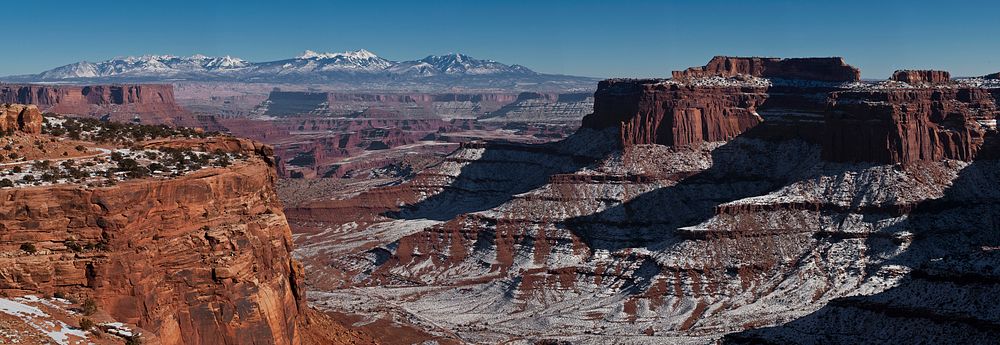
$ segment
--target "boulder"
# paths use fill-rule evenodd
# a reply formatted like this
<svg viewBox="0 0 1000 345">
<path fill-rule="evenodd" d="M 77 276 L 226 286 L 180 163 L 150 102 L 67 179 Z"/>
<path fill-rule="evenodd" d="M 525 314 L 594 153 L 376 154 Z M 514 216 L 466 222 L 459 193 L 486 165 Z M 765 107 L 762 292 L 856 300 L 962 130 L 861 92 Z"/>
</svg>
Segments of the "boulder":
<svg viewBox="0 0 1000 345">
<path fill-rule="evenodd" d="M 18 131 L 30 134 L 40 134 L 43 120 L 43 116 L 37 107 L 33 105 L 13 104 L 4 104 L 0 106 L 0 131 L 8 132 L 13 131 Z"/>
</svg>

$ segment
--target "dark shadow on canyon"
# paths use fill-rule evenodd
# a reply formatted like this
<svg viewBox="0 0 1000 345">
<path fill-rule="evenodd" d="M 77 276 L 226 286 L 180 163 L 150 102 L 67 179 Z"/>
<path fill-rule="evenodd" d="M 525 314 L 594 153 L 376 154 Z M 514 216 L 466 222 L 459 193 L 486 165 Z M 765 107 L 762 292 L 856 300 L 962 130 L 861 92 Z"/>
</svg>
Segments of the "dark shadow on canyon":
<svg viewBox="0 0 1000 345">
<path fill-rule="evenodd" d="M 962 170 L 942 198 L 924 201 L 915 206 L 906 220 L 865 239 L 869 257 L 888 255 L 890 250 L 899 247 L 899 235 L 913 235 L 913 241 L 903 252 L 868 270 L 868 277 L 877 277 L 878 271 L 898 265 L 914 269 L 897 285 L 877 294 L 838 298 L 812 313 L 782 325 L 729 334 L 722 341 L 729 344 L 982 344 L 995 342 L 1000 333 L 1000 304 L 996 303 L 996 296 L 1000 294 L 1000 189 L 1000 164 L 997 137 L 994 133 L 983 147 L 978 159 Z"/>
<path fill-rule="evenodd" d="M 772 135 L 773 129 L 762 123 L 712 151 L 712 167 L 680 180 L 674 185 L 657 189 L 643 194 L 623 203 L 594 214 L 567 219 L 564 225 L 583 240 L 591 250 L 603 249 L 613 251 L 622 249 L 643 247 L 653 250 L 662 249 L 683 240 L 677 228 L 697 225 L 713 217 L 717 205 L 749 197 L 767 194 L 799 178 L 819 161 L 818 147 L 802 141 L 790 141 L 798 145 L 787 145 L 788 140 L 797 138 L 779 138 Z M 790 165 L 785 155 L 770 154 L 773 148 L 783 142 L 794 151 L 790 153 L 796 160 Z"/>
<path fill-rule="evenodd" d="M 584 155 L 573 154 L 574 150 L 569 146 L 589 135 L 595 135 L 593 131 L 576 134 L 562 141 L 544 144 L 525 144 L 505 142 L 490 142 L 485 144 L 481 157 L 469 161 L 460 171 L 457 178 L 441 192 L 412 205 L 405 206 L 401 211 L 385 213 L 389 217 L 399 219 L 427 219 L 444 221 L 452 219 L 459 215 L 491 209 L 509 201 L 516 195 L 527 192 L 547 184 L 553 175 L 571 173 L 594 163 L 613 149 L 613 143 L 598 145 L 597 150 Z"/>
</svg>

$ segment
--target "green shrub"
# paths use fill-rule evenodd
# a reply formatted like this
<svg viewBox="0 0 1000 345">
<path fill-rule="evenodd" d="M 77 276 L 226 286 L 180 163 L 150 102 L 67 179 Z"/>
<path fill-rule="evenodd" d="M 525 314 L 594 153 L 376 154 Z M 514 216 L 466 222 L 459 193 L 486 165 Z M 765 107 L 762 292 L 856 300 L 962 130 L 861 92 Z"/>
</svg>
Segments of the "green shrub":
<svg viewBox="0 0 1000 345">
<path fill-rule="evenodd" d="M 97 310 L 97 306 L 96 301 L 90 298 L 88 298 L 82 303 L 81 307 L 81 311 L 84 315 L 89 316 L 94 314 Z"/>
<path fill-rule="evenodd" d="M 73 240 L 67 240 L 63 243 L 66 247 L 74 252 L 82 252 L 84 248 L 78 243 Z"/>
<path fill-rule="evenodd" d="M 80 329 L 85 331 L 89 330 L 95 326 L 95 323 L 90 319 L 86 317 L 82 317 L 79 322 Z"/>
</svg>

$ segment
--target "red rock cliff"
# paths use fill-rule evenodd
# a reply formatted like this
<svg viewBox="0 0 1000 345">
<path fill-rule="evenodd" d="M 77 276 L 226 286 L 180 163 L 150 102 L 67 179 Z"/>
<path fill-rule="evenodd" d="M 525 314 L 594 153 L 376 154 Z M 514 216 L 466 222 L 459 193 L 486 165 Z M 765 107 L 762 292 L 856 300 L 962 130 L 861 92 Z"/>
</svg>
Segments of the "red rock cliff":
<svg viewBox="0 0 1000 345">
<path fill-rule="evenodd" d="M 672 73 L 674 79 L 682 80 L 686 79 L 713 76 L 732 77 L 738 75 L 748 75 L 757 77 L 772 78 L 810 80 L 838 82 L 860 80 L 860 70 L 845 63 L 841 57 L 817 58 L 790 58 L 786 59 L 774 58 L 715 56 L 706 66 L 689 68 L 684 71 L 676 71 Z"/>
<path fill-rule="evenodd" d="M 172 86 L 163 84 L 92 85 L 88 86 L 69 85 L 0 84 L 0 103 L 16 103 L 37 105 L 42 111 L 73 114 L 102 116 L 111 113 L 113 120 L 130 121 L 137 115 L 146 123 L 178 124 L 189 120 L 190 114 L 175 102 Z"/>
<path fill-rule="evenodd" d="M 894 78 L 926 86 L 922 88 L 897 88 L 889 86 L 804 86 L 800 83 L 775 83 L 770 86 L 758 86 L 740 75 L 765 76 L 785 75 L 814 76 L 829 72 L 831 64 L 822 64 L 815 70 L 809 70 L 798 62 L 785 66 L 790 59 L 733 58 L 717 57 L 705 67 L 693 68 L 674 76 L 688 78 L 682 81 L 664 80 L 609 80 L 601 82 L 595 95 L 594 113 L 584 118 L 583 127 L 595 128 L 617 127 L 621 135 L 620 145 L 651 144 L 683 146 L 705 141 L 728 140 L 763 122 L 760 136 L 792 137 L 821 145 L 824 160 L 843 162 L 864 161 L 888 164 L 947 159 L 972 160 L 983 144 L 987 129 L 982 126 L 994 122 L 998 114 L 994 91 L 970 86 L 934 87 L 933 83 L 949 82 L 948 73 L 941 71 L 899 71 Z M 695 77 L 708 75 L 733 77 L 726 82 L 704 83 Z M 780 74 L 775 66 L 782 65 Z M 849 66 L 845 70 L 857 71 Z"/>
<path fill-rule="evenodd" d="M 950 73 L 946 71 L 934 70 L 898 70 L 893 73 L 890 79 L 896 81 L 904 82 L 910 84 L 916 85 L 925 84 L 940 84 L 949 83 L 951 80 Z"/>
<path fill-rule="evenodd" d="M 760 118 L 754 110 L 767 99 L 766 87 L 699 87 L 654 80 L 607 80 L 601 82 L 595 95 L 594 113 L 584 118 L 583 127 L 602 128 L 617 126 L 620 131 L 620 144 L 624 146 L 639 144 L 659 144 L 673 146 L 683 146 L 708 141 L 718 141 L 730 139 L 761 122 Z"/>
<path fill-rule="evenodd" d="M 917 161 L 934 161 L 944 159 L 972 160 L 983 143 L 985 130 L 977 120 L 995 119 L 997 112 L 996 103 L 987 90 L 975 88 L 926 88 L 922 89 L 903 89 L 868 91 L 845 91 L 832 93 L 830 108 L 825 119 L 823 150 L 823 158 L 832 161 L 869 161 L 883 163 L 909 163 Z"/>
<path fill-rule="evenodd" d="M 254 158 L 227 168 L 210 168 L 169 180 L 131 180 L 108 188 L 85 188 L 74 184 L 0 190 L 0 245 L 0 289 L 32 290 L 50 294 L 58 290 L 74 296 L 92 298 L 113 318 L 142 327 L 145 339 L 162 344 L 278 344 L 329 343 L 349 332 L 330 324 L 316 325 L 323 318 L 305 306 L 302 267 L 290 257 L 292 243 L 290 230 L 272 185 L 276 177 L 262 147 L 236 139 L 211 141 L 203 148 L 238 149 Z M 23 243 L 30 243 L 38 250 L 30 254 L 18 249 Z M 308 322 L 325 331 L 303 329 Z M 80 250 L 81 245 L 96 249 Z"/>
</svg>

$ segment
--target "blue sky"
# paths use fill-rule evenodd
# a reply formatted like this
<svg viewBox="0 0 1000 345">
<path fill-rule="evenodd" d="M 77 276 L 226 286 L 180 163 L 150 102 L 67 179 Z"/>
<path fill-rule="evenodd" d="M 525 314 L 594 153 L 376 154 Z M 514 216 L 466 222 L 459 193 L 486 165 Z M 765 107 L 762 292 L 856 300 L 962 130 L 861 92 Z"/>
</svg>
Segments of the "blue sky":
<svg viewBox="0 0 1000 345">
<path fill-rule="evenodd" d="M 98 61 L 121 55 L 162 54 L 185 55 L 232 55 L 256 62 L 292 57 L 307 49 L 318 51 L 341 51 L 365 48 L 391 60 L 418 59 L 430 54 L 461 52 L 476 57 L 521 64 L 541 72 L 605 77 L 620 76 L 666 76 L 672 70 L 703 64 L 714 55 L 801 56 L 844 56 L 850 64 L 860 67 L 865 78 L 884 78 L 897 68 L 944 68 L 959 76 L 980 75 L 1000 71 L 1000 5 L 987 1 L 632 1 L 304 1 L 127 1 L 91 2 L 51 1 L 17 1 L 3 4 L 7 48 L 0 58 L 0 75 L 32 73 L 81 60 Z"/>
</svg>

